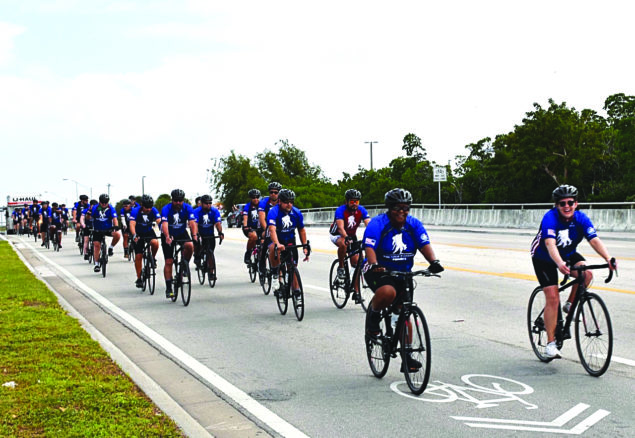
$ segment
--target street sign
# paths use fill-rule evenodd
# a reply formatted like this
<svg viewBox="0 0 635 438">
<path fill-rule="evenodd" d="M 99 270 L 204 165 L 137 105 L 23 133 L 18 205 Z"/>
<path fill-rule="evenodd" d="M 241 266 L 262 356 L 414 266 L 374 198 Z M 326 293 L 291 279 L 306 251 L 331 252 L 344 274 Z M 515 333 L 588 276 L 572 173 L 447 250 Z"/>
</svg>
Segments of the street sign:
<svg viewBox="0 0 635 438">
<path fill-rule="evenodd" d="M 446 167 L 440 166 L 435 166 L 433 172 L 433 182 L 446 182 L 447 178 Z"/>
</svg>

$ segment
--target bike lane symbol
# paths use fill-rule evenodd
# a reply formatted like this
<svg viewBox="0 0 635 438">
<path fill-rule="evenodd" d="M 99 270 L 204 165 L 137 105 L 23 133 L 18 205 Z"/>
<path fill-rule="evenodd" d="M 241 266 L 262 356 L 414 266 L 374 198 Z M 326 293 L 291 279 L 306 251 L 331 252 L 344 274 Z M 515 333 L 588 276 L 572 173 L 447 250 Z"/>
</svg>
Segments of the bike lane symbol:
<svg viewBox="0 0 635 438">
<path fill-rule="evenodd" d="M 395 382 L 391 385 L 391 389 L 400 395 L 419 401 L 433 403 L 450 403 L 456 401 L 472 402 L 478 409 L 496 407 L 502 403 L 513 402 L 519 403 L 527 409 L 537 409 L 537 405 L 525 401 L 518 395 L 526 395 L 534 392 L 533 388 L 521 382 L 502 377 L 480 374 L 469 374 L 460 378 L 466 386 L 454 385 L 438 381 L 428 385 L 424 393 L 418 397 L 398 389 L 406 382 Z M 579 403 L 552 421 L 548 422 L 474 417 L 466 417 L 452 416 L 451 418 L 461 421 L 469 427 L 529 431 L 544 433 L 579 435 L 611 413 L 608 411 L 599 409 L 573 427 L 566 429 L 562 428 L 568 423 L 573 420 L 591 406 Z"/>
</svg>

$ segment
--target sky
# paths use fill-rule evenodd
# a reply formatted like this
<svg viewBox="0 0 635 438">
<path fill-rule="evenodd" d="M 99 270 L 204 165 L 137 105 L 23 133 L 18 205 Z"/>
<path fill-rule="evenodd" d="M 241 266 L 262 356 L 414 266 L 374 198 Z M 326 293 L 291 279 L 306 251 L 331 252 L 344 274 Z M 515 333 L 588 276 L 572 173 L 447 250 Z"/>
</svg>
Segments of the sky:
<svg viewBox="0 0 635 438">
<path fill-rule="evenodd" d="M 70 204 L 83 192 L 95 198 L 109 191 L 113 201 L 144 190 L 155 197 L 179 187 L 190 197 L 210 192 L 206 174 L 213 160 L 235 152 L 250 158 L 267 149 L 276 151 L 281 138 L 298 147 L 335 182 L 361 167 L 370 168 L 370 140 L 374 168 L 384 167 L 402 153 L 403 136 L 412 132 L 421 138 L 429 159 L 443 165 L 466 152 L 465 145 L 514 130 L 535 102 L 547 107 L 549 98 L 580 110 L 588 108 L 603 114 L 604 99 L 615 93 L 635 94 L 632 19 L 635 8 L 630 1 L 549 0 L 519 1 L 340 1 L 160 1 L 1 0 L 0 5 L 0 146 L 3 158 L 0 174 L 0 205 L 8 197 L 33 196 Z"/>
</svg>

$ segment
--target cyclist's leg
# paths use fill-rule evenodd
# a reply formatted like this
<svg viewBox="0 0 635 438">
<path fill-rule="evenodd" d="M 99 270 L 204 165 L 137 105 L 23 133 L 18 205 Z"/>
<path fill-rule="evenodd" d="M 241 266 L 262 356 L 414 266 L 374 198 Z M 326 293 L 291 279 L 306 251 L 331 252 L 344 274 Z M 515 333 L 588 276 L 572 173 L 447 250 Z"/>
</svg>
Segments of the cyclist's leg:
<svg viewBox="0 0 635 438">
<path fill-rule="evenodd" d="M 188 262 L 189 264 L 189 262 L 192 257 L 194 250 L 194 246 L 192 241 L 191 240 L 186 242 L 183 245 L 183 249 L 182 251 L 184 260 Z"/>
<path fill-rule="evenodd" d="M 570 265 L 577 266 L 586 265 L 584 257 L 578 253 L 574 253 L 572 257 L 569 259 Z M 571 289 L 571 291 L 567 300 L 567 301 L 572 304 L 578 289 L 578 285 L 574 284 Z M 590 270 L 584 272 L 585 278 L 585 284 L 588 288 L 593 278 L 593 274 Z M 572 271 L 571 274 L 574 278 L 578 276 L 578 271 Z"/>
<path fill-rule="evenodd" d="M 371 304 L 368 309 L 369 314 L 366 320 L 366 329 L 367 333 L 374 334 L 380 332 L 379 325 L 381 317 L 381 311 L 391 305 L 397 295 L 395 279 L 380 272 L 369 271 L 365 275 L 366 280 L 370 287 L 375 293 Z"/>
<path fill-rule="evenodd" d="M 340 236 L 330 236 L 332 241 L 337 247 L 337 253 L 339 264 L 339 268 L 343 268 L 344 266 L 347 249 L 348 246 L 346 242 L 346 239 Z"/>
</svg>

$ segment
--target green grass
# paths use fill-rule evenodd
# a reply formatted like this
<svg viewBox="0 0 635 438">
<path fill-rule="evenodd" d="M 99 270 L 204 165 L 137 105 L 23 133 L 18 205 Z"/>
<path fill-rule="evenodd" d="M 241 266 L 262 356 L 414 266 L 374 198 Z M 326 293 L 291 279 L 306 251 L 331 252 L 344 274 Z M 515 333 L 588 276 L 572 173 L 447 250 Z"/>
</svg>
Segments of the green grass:
<svg viewBox="0 0 635 438">
<path fill-rule="evenodd" d="M 15 388 L 0 387 L 0 437 L 14 436 L 25 437 L 53 436 L 74 437 L 114 437 L 183 436 L 171 419 L 162 413 L 120 369 L 91 337 L 81 327 L 77 320 L 67 315 L 58 303 L 54 294 L 28 270 L 6 242 L 0 240 L 0 348 L 0 384 L 15 381 Z"/>
</svg>

